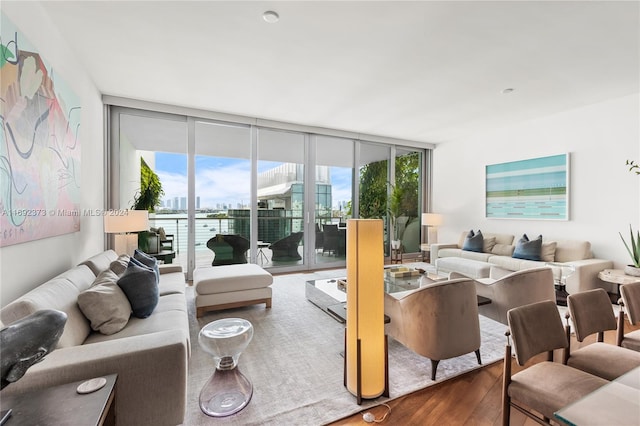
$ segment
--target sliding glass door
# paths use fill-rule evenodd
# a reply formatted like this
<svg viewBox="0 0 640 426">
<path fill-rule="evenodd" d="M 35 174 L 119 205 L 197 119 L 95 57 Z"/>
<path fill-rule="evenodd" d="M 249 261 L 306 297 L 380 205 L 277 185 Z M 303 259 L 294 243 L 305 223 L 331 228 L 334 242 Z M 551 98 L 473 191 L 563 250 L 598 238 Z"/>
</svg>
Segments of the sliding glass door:
<svg viewBox="0 0 640 426">
<path fill-rule="evenodd" d="M 343 265 L 346 260 L 346 220 L 353 217 L 352 205 L 354 162 L 354 141 L 349 139 L 321 136 L 316 136 L 314 140 L 315 152 L 315 193 L 313 233 L 315 237 L 313 262 L 319 267 L 338 265 Z"/>
<path fill-rule="evenodd" d="M 190 279 L 194 268 L 247 261 L 281 272 L 344 266 L 346 258 L 346 221 L 350 218 L 382 218 L 385 222 L 385 254 L 389 256 L 390 241 L 398 233 L 405 253 L 418 252 L 421 239 L 419 218 L 425 204 L 425 150 L 325 135 L 180 115 L 111 106 L 109 111 L 111 135 L 109 150 L 108 208 L 128 208 L 133 206 L 141 190 L 141 177 L 149 173 L 162 184 L 162 192 L 149 221 L 152 228 L 163 228 L 171 240 L 169 250 L 176 252 L 172 262 L 182 265 Z M 393 222 L 389 215 L 390 197 L 393 187 L 403 190 L 402 211 Z"/>
<path fill-rule="evenodd" d="M 267 267 L 279 268 L 303 265 L 305 256 L 305 183 L 305 156 L 307 135 L 302 133 L 281 131 L 259 128 L 257 134 L 257 190 L 258 250 L 258 262 Z"/>
<path fill-rule="evenodd" d="M 189 239 L 187 221 L 187 128 L 186 117 L 125 108 L 113 108 L 110 115 L 112 140 L 110 151 L 109 183 L 110 185 L 108 207 L 115 209 L 149 208 L 136 203 L 144 191 L 142 175 L 149 179 L 156 179 L 162 184 L 162 191 L 159 195 L 157 205 L 151 207 L 153 211 L 149 214 L 149 223 L 152 228 L 162 228 L 167 236 L 165 245 L 173 254 L 170 260 L 181 265 L 187 271 Z M 161 241 L 158 246 L 148 251 L 162 251 L 163 247 Z"/>
<path fill-rule="evenodd" d="M 251 232 L 251 140 L 250 127 L 207 121 L 196 120 L 194 124 L 195 136 L 195 159 L 194 163 L 195 183 L 195 257 L 196 267 L 227 264 L 244 261 L 247 257 L 250 248 Z"/>
</svg>

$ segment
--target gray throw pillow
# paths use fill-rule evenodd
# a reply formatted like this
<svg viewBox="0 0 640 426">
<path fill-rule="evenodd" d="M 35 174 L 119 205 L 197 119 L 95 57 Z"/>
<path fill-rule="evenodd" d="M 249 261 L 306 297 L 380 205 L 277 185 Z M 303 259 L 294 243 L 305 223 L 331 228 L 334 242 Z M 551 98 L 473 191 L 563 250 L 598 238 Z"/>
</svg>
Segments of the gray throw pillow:
<svg viewBox="0 0 640 426">
<path fill-rule="evenodd" d="M 479 229 L 476 234 L 472 229 L 465 238 L 463 245 L 462 250 L 469 251 L 478 252 L 482 253 L 484 248 L 483 239 L 483 235 Z"/>
<path fill-rule="evenodd" d="M 159 283 L 159 266 L 156 258 L 145 253 L 137 249 L 134 252 L 133 258 L 149 268 L 153 269 L 156 274 Z"/>
<path fill-rule="evenodd" d="M 123 291 L 130 303 L 134 316 L 140 318 L 146 318 L 151 315 L 158 303 L 159 299 L 159 290 L 155 272 L 132 258 L 125 272 L 119 279 L 117 283 Z"/>
<path fill-rule="evenodd" d="M 530 241 L 526 234 L 523 235 L 516 244 L 512 257 L 522 259 L 537 261 L 541 260 L 542 239 L 542 235 L 535 239 Z"/>
<path fill-rule="evenodd" d="M 118 277 L 112 270 L 105 270 L 98 275 L 91 287 L 79 294 L 77 301 L 79 308 L 90 322 L 92 329 L 106 335 L 111 335 L 123 329 L 127 324 L 132 311 L 131 306 L 126 296 L 117 283 Z"/>
<path fill-rule="evenodd" d="M 125 271 L 128 265 L 130 258 L 130 256 L 126 254 L 122 254 L 124 255 L 121 255 L 115 260 L 110 263 L 110 265 L 109 269 L 114 272 L 117 276 L 121 276 Z"/>
</svg>

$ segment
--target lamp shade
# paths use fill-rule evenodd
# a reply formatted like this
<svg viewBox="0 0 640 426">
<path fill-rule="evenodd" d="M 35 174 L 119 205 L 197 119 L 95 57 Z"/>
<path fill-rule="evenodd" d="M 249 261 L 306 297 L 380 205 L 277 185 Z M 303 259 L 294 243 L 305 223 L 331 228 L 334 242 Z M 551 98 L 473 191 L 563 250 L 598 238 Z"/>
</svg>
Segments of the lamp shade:
<svg viewBox="0 0 640 426">
<path fill-rule="evenodd" d="M 148 219 L 148 211 L 144 210 L 126 210 L 122 211 L 119 210 L 111 212 L 104 216 L 104 233 L 123 233 L 147 230 L 149 226 Z"/>
<path fill-rule="evenodd" d="M 386 360 L 384 326 L 384 290 L 383 275 L 384 271 L 383 234 L 383 222 L 379 219 L 349 219 L 347 223 L 347 302 L 346 351 L 345 355 L 347 389 L 359 398 L 376 398 L 385 392 L 385 372 Z"/>
<path fill-rule="evenodd" d="M 441 214 L 431 213 L 423 213 L 422 216 L 422 225 L 429 226 L 439 226 L 443 224 L 443 217 Z"/>
</svg>

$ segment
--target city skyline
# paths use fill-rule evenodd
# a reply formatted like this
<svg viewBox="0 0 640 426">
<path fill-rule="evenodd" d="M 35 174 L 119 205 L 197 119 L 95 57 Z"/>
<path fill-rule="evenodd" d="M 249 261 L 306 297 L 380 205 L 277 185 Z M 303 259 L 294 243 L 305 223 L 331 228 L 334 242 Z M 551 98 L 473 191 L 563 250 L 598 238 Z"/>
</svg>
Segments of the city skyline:
<svg viewBox="0 0 640 426">
<path fill-rule="evenodd" d="M 236 159 L 217 157 L 195 156 L 195 173 L 196 201 L 197 209 L 224 210 L 217 206 L 226 206 L 230 208 L 249 208 L 250 198 L 249 190 L 250 174 L 250 162 L 246 159 Z M 171 209 L 175 209 L 175 200 L 185 199 L 185 208 L 179 210 L 186 210 L 187 178 L 187 159 L 185 154 L 155 152 L 155 171 L 159 177 L 165 193 L 161 200 L 163 207 L 169 208 L 166 202 L 170 201 Z M 330 167 L 330 171 L 332 190 L 332 209 L 337 210 L 351 200 L 351 169 L 345 168 Z M 267 161 L 258 161 L 258 174 L 283 164 L 279 162 Z"/>
</svg>

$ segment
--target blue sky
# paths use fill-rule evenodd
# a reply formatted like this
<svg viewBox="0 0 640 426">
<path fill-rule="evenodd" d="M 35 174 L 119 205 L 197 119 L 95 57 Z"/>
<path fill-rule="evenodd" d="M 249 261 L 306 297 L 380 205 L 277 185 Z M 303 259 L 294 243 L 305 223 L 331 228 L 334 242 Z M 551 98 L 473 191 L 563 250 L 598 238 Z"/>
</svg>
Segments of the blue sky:
<svg viewBox="0 0 640 426">
<path fill-rule="evenodd" d="M 234 159 L 218 157 L 196 156 L 196 196 L 200 197 L 201 208 L 210 207 L 216 208 L 217 204 L 229 204 L 235 207 L 239 203 L 246 205 L 250 200 L 249 188 L 250 176 L 250 162 L 246 159 Z M 155 171 L 161 179 L 165 193 L 164 200 L 185 197 L 187 193 L 187 156 L 182 154 L 155 152 Z M 347 201 L 351 199 L 351 169 L 332 167 L 330 172 L 332 184 L 332 201 L 335 209 L 340 201 Z M 275 167 L 282 163 L 259 160 L 258 165 L 259 173 Z"/>
</svg>

